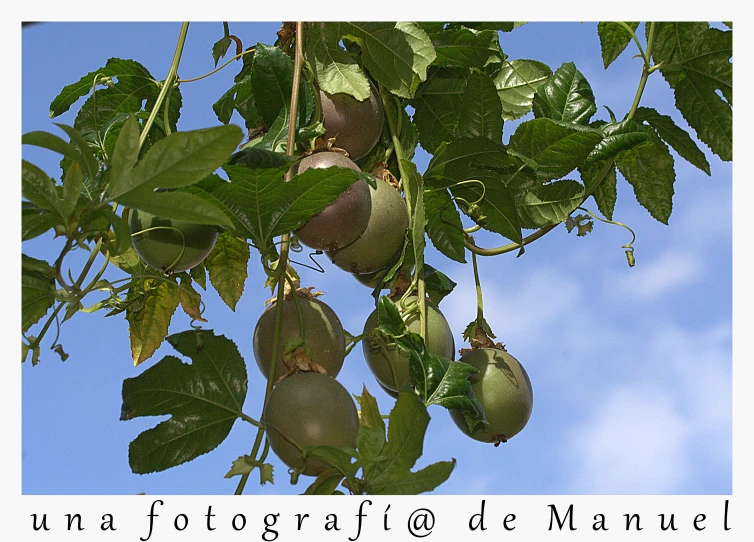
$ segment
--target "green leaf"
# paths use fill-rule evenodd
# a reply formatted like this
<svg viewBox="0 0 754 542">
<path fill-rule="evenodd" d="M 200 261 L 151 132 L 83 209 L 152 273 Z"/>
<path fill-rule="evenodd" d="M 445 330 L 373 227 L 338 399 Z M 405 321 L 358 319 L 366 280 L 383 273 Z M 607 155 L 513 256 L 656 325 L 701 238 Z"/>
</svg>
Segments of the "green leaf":
<svg viewBox="0 0 754 542">
<path fill-rule="evenodd" d="M 531 188 L 524 192 L 517 201 L 517 207 L 521 221 L 523 227 L 533 229 L 561 223 L 581 204 L 585 186 L 575 181 L 569 180 L 562 180 Z"/>
<path fill-rule="evenodd" d="M 306 57 L 313 65 L 319 87 L 328 94 L 345 93 L 360 101 L 367 99 L 371 91 L 369 81 L 354 57 L 340 47 L 339 42 L 342 36 L 338 35 L 341 26 L 337 23 L 319 22 L 306 23 L 307 27 L 306 40 Z"/>
<path fill-rule="evenodd" d="M 614 210 L 617 197 L 617 177 L 615 165 L 613 158 L 604 160 L 591 162 L 580 167 L 579 170 L 582 180 L 585 184 L 587 190 L 592 192 L 592 196 L 597 204 L 599 210 L 608 220 L 612 220 Z M 592 187 L 596 185 L 596 189 Z"/>
<path fill-rule="evenodd" d="M 375 465 L 364 478 L 370 494 L 416 494 L 432 490 L 448 478 L 453 467 L 453 463 L 446 462 L 425 468 L 413 474 L 410 470 L 422 454 L 424 437 L 430 418 L 423 403 L 412 390 L 404 389 L 399 391 L 399 396 L 389 416 L 388 439 L 384 449 L 384 459 Z"/>
<path fill-rule="evenodd" d="M 438 190 L 427 190 L 424 194 L 424 202 L 427 219 L 426 232 L 436 249 L 448 258 L 461 263 L 466 263 L 463 227 L 459 213 L 449 193 L 445 188 Z"/>
<path fill-rule="evenodd" d="M 601 47 L 603 63 L 605 70 L 621 54 L 632 40 L 632 36 L 625 27 L 617 22 L 599 22 L 597 28 Z M 635 32 L 639 25 L 639 22 L 626 22 L 627 25 Z"/>
<path fill-rule="evenodd" d="M 477 223 L 487 230 L 498 233 L 515 242 L 521 242 L 522 236 L 514 195 L 506 185 L 504 177 L 496 171 L 509 167 L 510 162 L 503 146 L 483 138 L 457 140 L 439 149 L 429 164 L 425 177 L 427 184 L 433 187 L 448 187 L 456 201 L 465 200 L 460 209 Z"/>
<path fill-rule="evenodd" d="M 502 141 L 503 122 L 502 113 L 502 106 L 496 91 L 495 85 L 490 78 L 480 72 L 475 71 L 469 76 L 464 93 L 461 99 L 462 106 L 454 133 L 457 138 L 466 138 L 483 137 L 497 143 Z"/>
<path fill-rule="evenodd" d="M 540 62 L 532 60 L 516 60 L 510 61 L 506 60 L 499 69 L 495 70 L 491 75 L 497 89 L 503 107 L 503 119 L 508 120 L 514 120 L 523 116 L 532 109 L 533 98 L 537 87 L 546 81 L 552 74 L 551 68 Z"/>
<path fill-rule="evenodd" d="M 486 30 L 476 31 L 466 28 L 455 28 L 455 29 L 432 33 L 430 37 L 436 52 L 436 57 L 432 64 L 447 67 L 482 68 L 489 64 L 502 63 L 502 58 L 499 44 L 497 30 Z"/>
<path fill-rule="evenodd" d="M 22 201 L 22 220 L 21 224 L 22 236 L 22 241 L 33 239 L 45 233 L 55 226 L 61 223 L 58 215 L 40 208 L 29 202 Z"/>
<path fill-rule="evenodd" d="M 402 318 L 398 309 L 395 305 L 388 297 L 383 295 L 379 298 L 377 307 L 378 311 L 378 324 L 381 332 L 391 336 L 396 336 L 403 335 L 407 330 L 406 325 Z"/>
<path fill-rule="evenodd" d="M 22 253 L 21 294 L 22 299 L 21 328 L 22 332 L 26 332 L 31 326 L 35 324 L 45 315 L 55 302 L 55 270 L 45 261 L 33 258 Z"/>
<path fill-rule="evenodd" d="M 179 220 L 190 223 L 227 226 L 231 226 L 232 222 L 222 209 L 213 202 L 204 199 L 194 194 L 182 191 L 154 192 L 147 189 L 130 191 L 117 199 L 120 204 L 147 212 L 165 219 Z"/>
<path fill-rule="evenodd" d="M 99 169 L 99 163 L 94 154 L 89 144 L 84 139 L 78 131 L 72 127 L 62 124 L 54 123 L 60 128 L 67 133 L 70 138 L 71 143 L 78 151 L 80 158 L 78 161 L 81 167 L 86 173 L 89 179 L 96 179 Z"/>
<path fill-rule="evenodd" d="M 124 380 L 122 393 L 123 401 L 121 421 L 143 416 L 171 415 L 169 419 L 140 434 L 129 446 L 129 462 L 133 472 L 141 474 L 162 471 L 191 460 L 216 448 L 228 435 L 236 419 L 242 415 L 242 408 L 246 395 L 248 382 L 245 363 L 234 343 L 223 336 L 217 336 L 208 330 L 195 331 L 191 330 L 170 336 L 167 340 L 179 353 L 190 358 L 192 362 L 189 366 L 176 357 L 168 355 L 137 377 Z"/>
<path fill-rule="evenodd" d="M 64 219 L 60 208 L 61 204 L 54 182 L 46 173 L 32 163 L 22 160 L 22 196 L 37 207 L 49 211 L 54 212 L 59 216 Z"/>
<path fill-rule="evenodd" d="M 73 162 L 77 162 L 83 167 L 88 167 L 87 172 L 92 179 L 98 168 L 96 160 L 92 163 L 91 156 L 84 157 L 81 150 L 72 142 L 67 142 L 61 138 L 53 134 L 42 131 L 34 131 L 22 135 L 22 144 L 27 144 L 36 146 L 50 150 L 59 154 Z M 62 124 L 57 126 L 63 127 Z"/>
<path fill-rule="evenodd" d="M 686 131 L 676 125 L 671 117 L 659 114 L 655 109 L 643 107 L 639 107 L 636 112 L 634 119 L 638 122 L 645 122 L 670 146 L 683 158 L 696 167 L 711 176 L 709 164 L 704 154 L 699 148 Z"/>
<path fill-rule="evenodd" d="M 279 155 L 256 149 L 249 149 L 259 164 L 256 168 L 239 165 L 228 165 L 224 167 L 232 182 L 225 182 L 217 178 L 211 178 L 188 190 L 219 205 L 232 220 L 234 229 L 250 237 L 256 248 L 264 252 L 272 239 L 277 236 L 298 229 L 311 217 L 333 201 L 354 182 L 365 175 L 349 169 L 334 167 L 323 169 L 310 168 L 303 173 L 295 176 L 288 182 L 283 182 L 283 176 L 289 167 L 287 160 L 283 166 L 265 167 L 275 163 L 279 164 Z"/>
<path fill-rule="evenodd" d="M 203 262 L 201 262 L 190 269 L 189 272 L 190 275 L 195 282 L 200 285 L 202 289 L 206 291 L 207 287 L 207 272 Z"/>
<path fill-rule="evenodd" d="M 426 292 L 430 300 L 437 305 L 448 295 L 452 292 L 457 284 L 449 278 L 445 274 L 429 265 L 425 264 L 423 267 L 423 272 Z"/>
<path fill-rule="evenodd" d="M 304 492 L 305 495 L 334 495 L 336 489 L 345 477 L 336 470 L 338 469 L 331 468 L 323 471 L 319 474 L 308 488 Z"/>
<path fill-rule="evenodd" d="M 74 128 L 83 138 L 95 137 L 98 131 L 129 114 L 142 112 L 148 114 L 153 109 L 161 88 L 146 68 L 136 61 L 112 58 L 107 61 L 105 66 L 87 74 L 77 82 L 67 86 L 51 104 L 50 116 L 55 117 L 67 111 L 79 98 L 92 92 L 93 84 L 97 76 L 97 86 L 104 84 L 106 88 L 98 88 L 95 95 L 89 96 L 79 111 L 74 122 Z M 167 112 L 170 131 L 176 131 L 182 100 L 180 88 L 172 88 L 170 94 L 170 100 Z M 145 149 L 165 135 L 166 129 L 163 123 L 165 112 L 161 111 L 145 144 Z M 112 149 L 109 135 L 105 142 L 106 148 Z"/>
<path fill-rule="evenodd" d="M 243 240 L 239 239 L 228 232 L 224 232 L 219 235 L 214 247 L 203 263 L 209 273 L 210 281 L 223 301 L 234 311 L 237 303 L 242 295 L 248 274 L 248 263 L 250 256 L 250 246 Z"/>
<path fill-rule="evenodd" d="M 373 485 L 371 489 L 371 494 L 380 495 L 415 495 L 433 490 L 448 479 L 454 468 L 456 463 L 455 458 L 451 461 L 441 461 L 427 466 L 416 472 L 410 472 L 388 478 L 382 478 L 380 482 Z"/>
<path fill-rule="evenodd" d="M 418 87 L 416 99 L 411 102 L 415 110 L 414 117 L 414 122 L 418 130 L 420 143 L 427 152 L 434 154 L 443 141 L 448 142 L 453 140 L 455 131 L 463 104 L 463 100 L 467 81 L 470 75 L 467 70 L 446 68 L 434 68 L 429 70 L 427 80 Z"/>
<path fill-rule="evenodd" d="M 732 31 L 725 31 L 709 28 L 707 23 L 672 22 L 668 23 L 656 23 L 655 44 L 652 54 L 656 64 L 663 63 L 660 71 L 674 90 L 676 106 L 690 126 L 695 130 L 699 139 L 724 161 L 730 161 L 732 157 Z"/>
<path fill-rule="evenodd" d="M 83 185 L 83 176 L 81 168 L 78 162 L 74 162 L 66 171 L 63 181 L 62 200 L 59 205 L 62 216 L 67 219 L 73 215 L 80 197 Z"/>
<path fill-rule="evenodd" d="M 125 183 L 129 182 L 128 177 L 132 174 L 132 170 L 138 162 L 140 147 L 139 148 L 140 128 L 137 118 L 132 114 L 123 124 L 117 137 L 110 162 L 109 173 L 109 186 L 114 187 L 121 183 Z"/>
<path fill-rule="evenodd" d="M 161 188 L 176 188 L 190 185 L 201 180 L 226 162 L 243 138 L 243 134 L 240 128 L 234 125 L 229 125 L 183 132 L 176 132 L 154 144 L 133 169 L 125 171 L 123 177 L 111 179 L 110 186 L 111 191 L 110 198 L 114 200 L 136 189 L 143 191 Z"/>
<path fill-rule="evenodd" d="M 335 468 L 342 476 L 346 477 L 349 481 L 354 479 L 360 467 L 358 463 L 352 462 L 357 451 L 344 448 L 337 448 L 329 446 L 303 446 L 302 457 L 305 460 L 309 458 L 315 458 L 328 464 Z"/>
<path fill-rule="evenodd" d="M 594 95 L 588 82 L 581 72 L 577 70 L 574 63 L 570 62 L 562 64 L 550 78 L 537 88 L 533 101 L 533 110 L 535 117 L 544 117 L 556 120 L 586 125 L 597 110 Z"/>
<path fill-rule="evenodd" d="M 279 48 L 258 43 L 256 49 L 252 63 L 251 85 L 255 99 L 255 105 L 266 127 L 270 128 L 278 117 L 283 117 L 283 124 L 287 127 L 289 121 L 294 61 Z M 307 123 L 313 109 L 313 96 L 308 85 L 301 85 L 299 92 L 299 107 L 298 126 L 302 126 Z"/>
<path fill-rule="evenodd" d="M 650 138 L 650 131 L 644 126 L 631 119 L 618 122 L 612 122 L 602 126 L 599 129 L 603 135 L 602 141 L 599 141 L 587 158 L 587 163 L 611 159 L 618 155 L 619 152 L 633 148 Z"/>
<path fill-rule="evenodd" d="M 419 263 L 424 261 L 424 250 L 426 245 L 425 236 L 425 229 L 427 222 L 424 206 L 424 185 L 422 176 L 419 173 L 415 164 L 409 160 L 401 159 L 401 170 L 405 173 L 405 177 L 402 179 L 403 185 L 411 194 L 411 204 L 412 208 L 409 211 L 412 217 L 411 238 L 411 242 L 413 249 L 414 262 Z"/>
<path fill-rule="evenodd" d="M 436 55 L 432 42 L 420 26 L 412 22 L 366 22 L 345 22 L 331 23 L 335 28 L 330 35 L 346 39 L 358 45 L 361 51 L 361 62 L 373 77 L 390 92 L 400 97 L 407 98 L 413 97 L 416 83 L 427 78 L 427 69 L 434 60 Z"/>
<path fill-rule="evenodd" d="M 171 319 L 179 303 L 178 289 L 175 283 L 167 281 L 159 281 L 155 279 L 146 279 L 144 283 L 148 290 L 142 293 L 138 289 L 134 289 L 134 281 L 126 299 L 136 302 L 128 305 L 126 312 L 126 319 L 129 323 L 129 336 L 133 361 L 135 366 L 150 358 L 161 344 L 167 334 Z"/>
<path fill-rule="evenodd" d="M 212 51 L 212 55 L 214 62 L 214 66 L 217 67 L 219 60 L 227 54 L 228 50 L 233 43 L 230 37 L 227 35 L 222 38 L 213 44 Z"/>
<path fill-rule="evenodd" d="M 376 461 L 381 455 L 386 443 L 385 428 L 385 424 L 379 410 L 376 399 L 368 393 L 364 385 L 361 396 L 357 397 L 360 407 L 359 429 L 357 436 L 357 446 L 360 456 L 364 461 L 365 476 L 369 475 L 369 471 L 372 467 L 370 463 Z"/>
<path fill-rule="evenodd" d="M 597 130 L 589 131 L 578 130 L 545 118 L 540 118 L 521 123 L 509 140 L 509 145 L 511 149 L 536 162 L 538 167 L 536 173 L 537 178 L 542 181 L 546 181 L 563 177 L 582 164 L 589 154 L 602 139 L 601 135 Z"/>
<path fill-rule="evenodd" d="M 616 159 L 617 168 L 633 187 L 638 202 L 649 211 L 654 218 L 667 225 L 672 209 L 672 198 L 674 191 L 675 172 L 673 159 L 665 143 L 655 136 L 634 148 L 620 153 Z"/>
</svg>

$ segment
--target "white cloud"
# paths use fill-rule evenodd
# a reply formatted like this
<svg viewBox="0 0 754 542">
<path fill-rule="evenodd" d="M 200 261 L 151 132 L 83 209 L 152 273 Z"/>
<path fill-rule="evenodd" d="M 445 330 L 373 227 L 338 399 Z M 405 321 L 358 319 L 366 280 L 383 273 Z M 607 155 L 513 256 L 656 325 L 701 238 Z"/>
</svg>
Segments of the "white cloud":
<svg viewBox="0 0 754 542">
<path fill-rule="evenodd" d="M 613 295 L 628 296 L 646 301 L 652 301 L 674 290 L 686 287 L 701 278 L 703 274 L 701 259 L 698 255 L 674 250 L 669 250 L 662 253 L 653 261 L 647 262 L 618 274 L 607 275 L 604 284 L 605 295 Z"/>
<path fill-rule="evenodd" d="M 574 472 L 571 488 L 574 493 L 605 494 L 655 494 L 672 493 L 689 476 L 691 465 L 686 444 L 690 434 L 689 424 L 678 412 L 670 395 L 657 388 L 642 388 L 620 387 L 615 389 L 608 399 L 591 418 L 572 434 L 568 446 L 568 451 L 578 464 Z"/>
</svg>

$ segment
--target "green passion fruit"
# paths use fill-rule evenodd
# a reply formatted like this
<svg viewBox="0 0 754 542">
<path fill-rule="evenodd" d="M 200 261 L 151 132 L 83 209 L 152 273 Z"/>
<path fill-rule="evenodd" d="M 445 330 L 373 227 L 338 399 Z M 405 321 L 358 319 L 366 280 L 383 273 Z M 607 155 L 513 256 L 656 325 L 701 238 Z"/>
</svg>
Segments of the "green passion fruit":
<svg viewBox="0 0 754 542">
<path fill-rule="evenodd" d="M 488 424 L 486 427 L 479 426 L 471 433 L 462 413 L 450 410 L 450 416 L 463 433 L 478 441 L 492 443 L 504 442 L 519 433 L 526 425 L 531 415 L 533 404 L 533 393 L 530 380 L 523 366 L 506 351 L 492 348 L 482 348 L 468 351 L 458 360 L 477 368 L 479 372 L 470 376 L 473 391 L 477 399 L 484 409 Z"/>
<path fill-rule="evenodd" d="M 404 384 L 411 383 L 408 354 L 401 350 L 378 331 L 378 312 L 376 308 L 367 318 L 364 328 L 364 332 L 369 334 L 362 341 L 364 355 L 367 364 L 380 385 L 394 392 L 399 390 Z M 452 360 L 455 352 L 455 345 L 452 332 L 447 321 L 436 305 L 428 300 L 427 305 L 427 335 L 425 343 L 429 352 Z M 405 320 L 409 332 L 420 333 L 420 320 L 418 312 L 412 312 Z M 409 296 L 408 303 L 416 302 L 418 298 L 414 296 Z"/>
<path fill-rule="evenodd" d="M 302 372 L 287 377 L 277 384 L 270 394 L 265 406 L 262 419 L 271 448 L 280 459 L 289 467 L 300 470 L 306 475 L 314 476 L 330 466 L 313 458 L 303 459 L 301 451 L 304 446 L 326 446 L 355 448 L 359 425 L 359 417 L 354 401 L 348 391 L 332 377 L 315 372 Z"/>
<path fill-rule="evenodd" d="M 360 101 L 345 93 L 329 94 L 320 90 L 320 99 L 322 106 L 323 125 L 327 132 L 322 136 L 326 139 L 335 138 L 335 146 L 347 151 L 351 159 L 358 160 L 370 152 L 377 143 L 383 130 L 384 114 L 382 102 L 374 85 L 370 83 L 370 95 L 367 99 Z"/>
<path fill-rule="evenodd" d="M 368 184 L 363 180 L 358 180 L 341 193 L 337 199 L 307 221 L 296 233 L 300 241 L 307 246 L 314 249 L 335 251 L 345 247 L 357 239 L 364 231 L 368 225 L 371 209 L 371 196 Z M 335 166 L 361 171 L 354 162 L 342 154 L 335 152 L 318 152 L 303 158 L 297 165 L 298 175 L 311 168 L 319 169 Z"/>
<path fill-rule="evenodd" d="M 353 274 L 370 274 L 383 269 L 395 261 L 399 256 L 405 240 L 405 235 L 409 222 L 408 210 L 406 204 L 399 191 L 385 181 L 376 179 L 376 189 L 370 188 L 371 196 L 371 209 L 368 223 L 363 233 L 353 242 L 341 250 L 329 252 L 331 259 L 336 266 Z"/>
<path fill-rule="evenodd" d="M 133 245 L 140 257 L 151 267 L 165 271 L 171 270 L 175 272 L 185 271 L 195 266 L 204 260 L 211 251 L 214 246 L 218 236 L 217 226 L 194 224 L 181 221 L 160 218 L 147 212 L 132 209 L 130 213 L 130 227 Z"/>
<path fill-rule="evenodd" d="M 341 369 L 345 356 L 346 340 L 342 324 L 333 310 L 325 303 L 315 298 L 306 298 L 299 296 L 298 300 L 303 314 L 306 345 L 311 355 L 311 361 L 323 367 L 331 377 L 335 377 Z M 257 322 L 253 337 L 253 351 L 258 366 L 263 375 L 267 376 L 273 354 L 272 350 L 273 344 L 276 303 L 272 303 L 262 314 Z M 299 318 L 294 299 L 283 301 L 283 311 L 280 340 L 280 351 L 276 364 L 275 380 L 289 371 L 284 362 L 283 346 L 287 340 L 299 338 Z"/>
</svg>

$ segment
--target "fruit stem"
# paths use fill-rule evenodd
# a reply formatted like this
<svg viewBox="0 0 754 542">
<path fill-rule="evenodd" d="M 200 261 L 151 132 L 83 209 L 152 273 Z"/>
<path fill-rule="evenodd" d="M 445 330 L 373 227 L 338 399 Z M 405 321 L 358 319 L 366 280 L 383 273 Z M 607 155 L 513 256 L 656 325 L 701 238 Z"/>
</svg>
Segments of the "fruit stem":
<svg viewBox="0 0 754 542">
<path fill-rule="evenodd" d="M 189 25 L 189 22 L 183 22 L 181 28 L 175 53 L 167 76 L 163 83 L 155 103 L 145 124 L 140 137 L 139 144 L 140 151 L 146 139 L 164 100 L 170 90 L 176 78 L 178 67 L 182 54 Z"/>
<path fill-rule="evenodd" d="M 383 102 L 385 118 L 388 126 L 395 153 L 404 194 L 409 214 L 409 228 L 412 234 L 416 225 L 414 221 L 414 211 L 421 203 L 423 207 L 423 190 L 418 187 L 413 187 L 417 202 L 412 201 L 412 187 L 407 186 L 413 177 L 406 172 L 403 162 L 405 158 L 395 120 L 391 114 L 393 105 L 390 101 L 391 94 L 383 88 L 380 83 L 379 89 L 381 98 Z M 425 283 L 423 277 L 423 252 L 415 255 L 415 269 L 412 284 L 417 283 L 420 319 L 420 335 L 426 339 L 427 335 L 427 310 L 425 290 Z M 396 96 L 394 102 L 399 102 Z M 409 292 L 414 288 L 409 288 Z"/>
<path fill-rule="evenodd" d="M 481 284 L 478 271 L 477 259 L 476 254 L 472 252 L 472 261 L 474 276 L 475 283 L 476 287 L 477 303 L 477 314 L 476 319 L 477 325 L 482 326 L 484 321 L 483 310 L 483 298 Z"/>
<path fill-rule="evenodd" d="M 276 366 L 278 357 L 280 353 L 282 320 L 284 296 L 284 286 L 287 276 L 288 258 L 290 243 L 290 234 L 286 233 L 281 236 L 280 251 L 280 256 L 277 267 L 278 276 L 277 283 L 277 294 L 271 362 L 268 368 L 266 389 L 262 407 L 263 411 L 275 380 Z M 301 77 L 301 69 L 303 58 L 303 22 L 297 21 L 296 26 L 294 69 L 292 85 L 286 154 L 291 157 L 294 152 L 298 113 L 298 100 Z M 265 432 L 264 427 L 259 427 L 250 456 L 256 459 Z M 250 473 L 244 473 L 241 477 L 235 492 L 236 496 L 242 494 Z M 292 176 L 292 169 L 285 173 L 284 182 L 288 182 Z"/>
</svg>

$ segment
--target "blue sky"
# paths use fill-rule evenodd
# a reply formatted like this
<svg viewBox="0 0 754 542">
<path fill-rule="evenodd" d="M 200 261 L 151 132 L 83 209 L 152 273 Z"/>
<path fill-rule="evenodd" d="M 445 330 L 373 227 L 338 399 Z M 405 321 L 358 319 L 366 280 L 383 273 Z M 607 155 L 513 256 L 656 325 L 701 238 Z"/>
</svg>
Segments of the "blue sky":
<svg viewBox="0 0 754 542">
<path fill-rule="evenodd" d="M 636 267 L 628 268 L 621 246 L 631 239 L 626 230 L 597 222 L 590 235 L 579 239 L 561 226 L 529 247 L 520 259 L 511 254 L 480 260 L 486 318 L 508 350 L 526 367 L 534 389 L 534 412 L 525 430 L 498 449 L 462 436 L 443 409 L 432 407 L 424 454 L 416 467 L 455 457 L 457 468 L 436 493 L 529 494 L 721 494 L 732 492 L 732 166 L 709 154 L 711 178 L 677 157 L 674 205 L 669 227 L 655 221 L 636 202 L 628 183 L 620 181 L 614 218 L 635 230 Z M 127 455 L 129 441 L 159 421 L 155 417 L 119 422 L 122 379 L 137 375 L 173 350 L 167 345 L 137 369 L 131 363 L 125 319 L 80 313 L 62 327 L 60 340 L 71 357 L 64 363 L 46 349 L 39 366 L 22 366 L 22 492 L 28 494 L 230 494 L 237 480 L 222 478 L 235 458 L 249 452 L 256 429 L 238 421 L 227 440 L 213 452 L 165 472 L 143 476 L 130 473 Z M 158 80 L 168 72 L 180 23 L 49 23 L 22 31 L 22 131 L 45 130 L 62 135 L 52 122 L 73 124 L 74 112 L 49 120 L 49 103 L 63 87 L 104 64 L 109 57 L 132 58 L 144 64 Z M 632 49 L 604 71 L 595 23 L 531 23 L 501 37 L 502 48 L 512 58 L 533 58 L 554 68 L 572 60 L 592 85 L 602 119 L 607 105 L 620 117 L 630 108 L 642 68 Z M 211 290 L 205 295 L 207 327 L 234 340 L 249 366 L 249 390 L 244 411 L 258 418 L 265 384 L 253 360 L 251 335 L 270 291 L 263 288 L 264 276 L 252 258 L 244 295 L 233 313 Z M 325 274 L 300 269 L 303 285 L 317 287 L 351 333 L 358 334 L 373 306 L 369 291 L 322 258 Z M 210 105 L 229 87 L 239 67 L 232 65 L 212 77 L 181 86 L 184 104 L 178 129 L 189 130 L 218 124 Z M 462 329 L 476 316 L 472 268 L 443 259 L 430 245 L 426 258 L 459 284 L 441 306 L 462 348 Z M 184 79 L 212 70 L 211 45 L 223 35 L 221 23 L 191 23 L 179 73 Z M 393 401 L 378 389 L 357 346 L 346 360 L 338 379 L 353 394 L 366 384 L 386 414 Z M 688 127 L 674 108 L 672 92 L 658 73 L 650 77 L 642 102 Z M 242 37 L 245 46 L 274 41 L 278 23 L 231 23 L 231 32 Z M 252 476 L 246 493 L 301 493 L 308 480 L 291 487 L 283 465 L 274 458 L 276 485 L 259 486 Z M 61 244 L 47 235 L 21 246 L 25 254 L 53 260 Z M 60 176 L 56 155 L 24 146 L 22 155 L 53 176 Z M 188 329 L 189 318 L 177 311 L 170 332 Z M 492 235 L 477 235 L 478 245 L 495 246 L 507 241 Z M 420 152 L 416 159 L 420 172 L 426 168 L 428 156 Z M 505 142 L 518 123 L 505 125 Z"/>
</svg>

